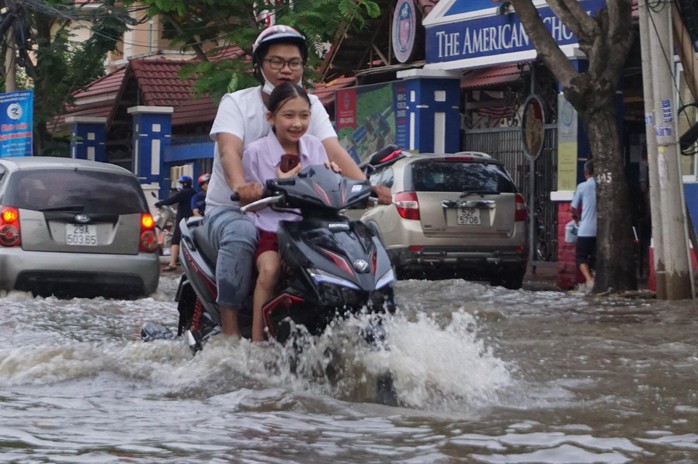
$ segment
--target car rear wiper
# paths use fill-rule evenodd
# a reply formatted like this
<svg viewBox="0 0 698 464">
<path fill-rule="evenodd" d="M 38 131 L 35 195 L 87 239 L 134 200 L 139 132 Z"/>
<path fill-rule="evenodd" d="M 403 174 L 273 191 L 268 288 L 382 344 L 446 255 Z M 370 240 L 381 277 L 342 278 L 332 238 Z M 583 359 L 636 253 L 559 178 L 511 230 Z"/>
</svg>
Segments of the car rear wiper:
<svg viewBox="0 0 698 464">
<path fill-rule="evenodd" d="M 66 205 L 64 206 L 60 206 L 45 208 L 40 210 L 41 212 L 60 211 L 83 211 L 85 206 L 81 205 Z"/>
<path fill-rule="evenodd" d="M 461 194 L 460 198 L 464 198 L 470 195 L 479 195 L 483 196 L 489 194 L 497 194 L 500 192 L 493 190 L 475 190 L 471 191 L 465 191 Z"/>
</svg>

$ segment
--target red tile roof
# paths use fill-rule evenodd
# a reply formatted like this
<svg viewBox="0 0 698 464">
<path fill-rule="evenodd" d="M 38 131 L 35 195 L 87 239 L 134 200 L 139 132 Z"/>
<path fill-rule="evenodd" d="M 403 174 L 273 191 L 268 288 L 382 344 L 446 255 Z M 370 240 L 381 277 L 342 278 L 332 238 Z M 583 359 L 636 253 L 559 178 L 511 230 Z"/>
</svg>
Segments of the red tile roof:
<svg viewBox="0 0 698 464">
<path fill-rule="evenodd" d="M 59 132 L 64 125 L 66 118 L 72 116 L 97 117 L 105 117 L 109 123 L 114 112 L 122 84 L 126 73 L 126 69 L 122 68 L 98 79 L 89 84 L 86 88 L 76 92 L 73 95 L 74 100 L 73 104 L 67 105 L 67 111 L 63 114 L 54 117 L 53 120 L 47 123 L 47 127 L 50 132 Z"/>
<path fill-rule="evenodd" d="M 179 72 L 185 64 L 192 64 L 192 61 L 178 61 L 161 59 L 153 60 L 129 60 L 129 70 L 135 77 L 143 100 L 142 104 L 148 106 L 169 106 L 176 107 L 182 102 L 191 98 L 190 88 L 195 81 L 194 77 L 185 80 L 179 79 Z"/>
<path fill-rule="evenodd" d="M 474 70 L 464 75 L 461 80 L 461 89 L 482 88 L 504 83 L 513 82 L 519 79 L 521 75 L 521 71 L 518 63 L 509 64 Z"/>
<path fill-rule="evenodd" d="M 183 80 L 179 78 L 179 72 L 184 64 L 192 64 L 195 60 L 170 60 L 162 58 L 141 58 L 129 60 L 127 66 L 90 83 L 87 87 L 74 93 L 74 104 L 69 106 L 66 113 L 56 118 L 50 125 L 49 129 L 53 131 L 58 130 L 64 123 L 66 117 L 73 116 L 107 117 L 109 125 L 117 107 L 119 97 L 132 75 L 135 79 L 143 100 L 139 104 L 147 106 L 174 106 L 173 125 L 212 122 L 216 114 L 217 104 L 207 97 L 195 98 L 190 91 L 195 78 Z M 215 55 L 215 59 L 228 59 L 241 56 L 243 52 L 239 47 L 227 47 Z"/>
<path fill-rule="evenodd" d="M 174 107 L 172 126 L 212 123 L 217 111 L 217 103 L 207 96 L 195 97 L 190 90 L 195 80 L 191 78 L 183 80 L 179 78 L 179 72 L 184 65 L 193 63 L 193 60 L 170 60 L 161 58 L 130 59 L 126 66 L 89 84 L 88 86 L 74 94 L 75 103 L 69 107 L 67 112 L 54 120 L 49 129 L 56 132 L 63 125 L 67 116 L 77 116 L 106 117 L 108 127 L 117 109 L 119 99 L 132 76 L 137 83 L 142 100 L 138 104 L 146 106 L 169 106 Z M 319 83 L 314 86 L 314 92 L 325 106 L 333 101 L 335 90 L 356 84 L 356 77 L 341 77 L 326 83 Z M 242 49 L 235 47 L 228 47 L 216 55 L 214 59 L 229 59 L 242 56 Z"/>
<path fill-rule="evenodd" d="M 340 77 L 328 82 L 321 82 L 314 84 L 313 93 L 319 98 L 323 105 L 327 105 L 333 101 L 336 90 L 351 86 L 356 84 L 356 77 Z"/>
<path fill-rule="evenodd" d="M 173 126 L 200 123 L 212 123 L 215 118 L 218 104 L 205 95 L 198 98 L 192 97 L 186 100 L 182 101 L 179 105 L 175 107 L 172 118 L 172 122 Z"/>
</svg>

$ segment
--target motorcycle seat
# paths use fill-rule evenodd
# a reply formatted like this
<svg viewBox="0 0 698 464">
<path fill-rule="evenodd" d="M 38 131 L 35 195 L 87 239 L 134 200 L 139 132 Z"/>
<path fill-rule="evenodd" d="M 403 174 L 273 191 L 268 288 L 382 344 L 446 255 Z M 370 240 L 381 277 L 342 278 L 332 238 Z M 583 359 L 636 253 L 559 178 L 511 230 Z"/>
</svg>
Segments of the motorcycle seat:
<svg viewBox="0 0 698 464">
<path fill-rule="evenodd" d="M 203 221 L 200 221 L 192 226 L 192 236 L 196 249 L 198 249 L 205 262 L 209 265 L 211 270 L 215 270 L 217 258 L 218 250 L 209 242 L 206 229 L 203 225 Z"/>
</svg>

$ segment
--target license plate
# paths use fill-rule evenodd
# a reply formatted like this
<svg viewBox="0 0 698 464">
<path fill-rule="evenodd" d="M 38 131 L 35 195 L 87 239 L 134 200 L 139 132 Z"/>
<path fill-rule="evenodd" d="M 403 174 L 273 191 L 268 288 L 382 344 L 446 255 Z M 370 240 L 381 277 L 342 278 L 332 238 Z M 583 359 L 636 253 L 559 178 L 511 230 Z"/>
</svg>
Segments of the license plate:
<svg viewBox="0 0 698 464">
<path fill-rule="evenodd" d="M 87 246 L 98 246 L 96 228 L 96 225 L 74 224 L 66 224 L 66 244 L 70 245 Z"/>
<path fill-rule="evenodd" d="M 458 209 L 458 225 L 481 225 L 480 212 L 478 208 L 460 207 Z"/>
</svg>

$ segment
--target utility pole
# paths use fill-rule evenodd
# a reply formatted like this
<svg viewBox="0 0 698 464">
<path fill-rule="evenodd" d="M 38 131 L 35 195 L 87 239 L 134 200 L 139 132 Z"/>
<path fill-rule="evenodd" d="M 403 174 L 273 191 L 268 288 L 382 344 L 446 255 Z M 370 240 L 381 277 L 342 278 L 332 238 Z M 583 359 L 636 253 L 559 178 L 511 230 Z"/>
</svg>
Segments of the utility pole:
<svg viewBox="0 0 698 464">
<path fill-rule="evenodd" d="M 653 231 L 658 227 L 662 227 L 663 252 L 666 288 L 666 299 L 673 300 L 693 298 L 693 294 L 687 235 L 687 225 L 684 192 L 678 157 L 678 141 L 674 98 L 673 57 L 673 46 L 671 38 L 671 2 L 663 1 L 648 11 L 648 24 L 652 71 L 652 93 L 654 109 L 654 125 L 657 147 L 657 172 L 661 213 L 661 222 L 657 224 L 653 222 Z"/>
<path fill-rule="evenodd" d="M 655 119 L 652 74 L 652 57 L 650 51 L 650 32 L 647 0 L 639 0 L 638 8 L 642 62 L 642 70 L 645 116 L 649 193 L 652 230 L 653 260 L 650 264 L 654 268 L 656 296 L 660 299 L 667 299 L 665 274 L 666 276 L 662 227 L 662 213 L 659 186 L 657 141 L 654 130 L 654 123 Z"/>
</svg>

